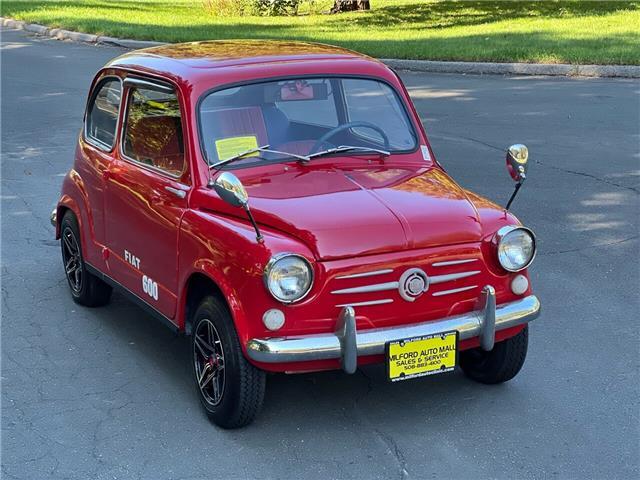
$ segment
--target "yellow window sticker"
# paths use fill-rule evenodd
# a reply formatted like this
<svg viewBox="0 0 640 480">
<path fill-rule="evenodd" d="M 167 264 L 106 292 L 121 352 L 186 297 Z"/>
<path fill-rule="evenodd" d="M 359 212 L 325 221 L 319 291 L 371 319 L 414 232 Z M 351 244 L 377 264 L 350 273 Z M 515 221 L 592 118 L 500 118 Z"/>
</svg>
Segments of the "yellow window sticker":
<svg viewBox="0 0 640 480">
<path fill-rule="evenodd" d="M 233 137 L 217 140 L 215 143 L 218 159 L 223 160 L 230 158 L 241 153 L 258 147 L 257 138 L 256 136 L 239 136 L 237 137 Z M 247 157 L 258 156 L 258 152 L 247 155 Z"/>
</svg>

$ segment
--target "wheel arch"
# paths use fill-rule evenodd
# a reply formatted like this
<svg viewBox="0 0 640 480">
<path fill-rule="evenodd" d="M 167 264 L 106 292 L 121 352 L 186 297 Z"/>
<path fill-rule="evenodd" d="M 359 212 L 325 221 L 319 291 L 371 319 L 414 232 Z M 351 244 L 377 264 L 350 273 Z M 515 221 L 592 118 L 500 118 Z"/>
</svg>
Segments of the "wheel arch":
<svg viewBox="0 0 640 480">
<path fill-rule="evenodd" d="M 223 290 L 215 280 L 208 274 L 202 271 L 195 271 L 190 274 L 185 283 L 183 290 L 182 310 L 183 328 L 185 334 L 190 335 L 192 330 L 192 318 L 199 303 L 205 296 L 211 294 L 223 301 L 227 308 L 235 323 L 236 321 L 236 312 L 232 308 Z"/>
</svg>

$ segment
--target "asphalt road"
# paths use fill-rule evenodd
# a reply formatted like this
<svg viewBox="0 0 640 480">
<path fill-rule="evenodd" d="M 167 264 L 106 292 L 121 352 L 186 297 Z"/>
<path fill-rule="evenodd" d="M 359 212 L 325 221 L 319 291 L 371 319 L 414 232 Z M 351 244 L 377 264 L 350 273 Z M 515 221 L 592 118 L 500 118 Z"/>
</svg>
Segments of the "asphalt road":
<svg viewBox="0 0 640 480">
<path fill-rule="evenodd" d="M 385 382 L 382 368 L 372 367 L 351 376 L 329 373 L 269 377 L 265 409 L 254 425 L 241 431 L 222 431 L 211 425 L 201 412 L 186 361 L 187 344 L 117 294 L 110 306 L 95 310 L 78 307 L 70 299 L 48 216 L 72 157 L 89 83 L 96 69 L 122 50 L 31 38 L 20 32 L 4 30 L 2 36 L 2 479 L 78 478 L 83 479 L 332 478 L 639 478 L 639 195 L 640 189 L 639 82 L 628 80 L 403 74 L 427 129 L 438 158 L 461 184 L 503 203 L 513 187 L 504 167 L 503 149 L 513 142 L 527 143 L 533 161 L 528 180 L 514 206 L 515 213 L 538 234 L 540 249 L 532 271 L 535 290 L 543 302 L 543 314 L 531 327 L 529 357 L 520 375 L 506 385 L 489 387 L 469 382 L 461 373 L 392 385 Z"/>
</svg>

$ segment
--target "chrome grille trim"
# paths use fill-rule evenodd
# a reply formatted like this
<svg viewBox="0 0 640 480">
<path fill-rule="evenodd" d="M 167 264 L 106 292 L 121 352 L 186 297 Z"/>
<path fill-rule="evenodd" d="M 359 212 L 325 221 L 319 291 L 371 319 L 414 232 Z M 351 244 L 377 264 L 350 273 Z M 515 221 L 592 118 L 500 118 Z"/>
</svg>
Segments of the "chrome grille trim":
<svg viewBox="0 0 640 480">
<path fill-rule="evenodd" d="M 436 262 L 431 265 L 434 267 L 439 267 L 456 265 L 469 263 L 474 262 L 480 260 L 476 258 L 472 258 L 474 259 L 455 260 L 449 261 Z"/>
<path fill-rule="evenodd" d="M 432 293 L 432 296 L 441 296 L 458 293 L 476 288 L 478 288 L 478 285 L 473 285 L 471 286 L 463 287 L 454 289 L 441 291 Z"/>
<path fill-rule="evenodd" d="M 352 306 L 350 307 L 365 306 L 376 305 L 392 303 L 394 299 L 382 299 L 380 300 L 376 300 L 360 302 L 346 304 L 336 305 L 336 307 L 345 307 Z"/>
<path fill-rule="evenodd" d="M 336 276 L 335 279 L 344 279 L 359 278 L 372 276 L 381 275 L 393 272 L 393 269 L 381 269 L 381 270 L 352 274 Z"/>
<path fill-rule="evenodd" d="M 335 281 L 350 279 L 362 279 L 359 285 L 346 288 L 339 288 L 329 292 L 334 295 L 353 295 L 366 294 L 365 299 L 355 298 L 356 302 L 346 304 L 345 300 L 352 300 L 351 296 L 345 299 L 335 307 L 341 308 L 351 306 L 370 306 L 388 304 L 394 302 L 396 292 L 402 299 L 413 302 L 413 298 L 408 299 L 403 296 L 403 289 L 407 280 L 404 275 L 415 270 L 420 272 L 427 277 L 427 286 L 423 292 L 429 292 L 431 297 L 437 297 L 460 293 L 478 288 L 478 285 L 470 285 L 458 286 L 446 290 L 434 291 L 430 287 L 434 285 L 444 284 L 475 276 L 482 273 L 481 269 L 437 275 L 428 275 L 423 268 L 415 267 L 406 269 L 402 272 L 398 271 L 396 281 L 390 281 L 374 283 L 376 278 L 368 281 L 368 277 L 391 274 L 395 277 L 398 268 L 379 268 L 374 270 L 334 276 Z M 467 258 L 467 259 L 433 262 L 430 267 L 440 267 L 462 265 L 478 262 L 481 258 Z M 378 298 L 383 295 L 375 295 L 375 292 L 386 292 L 391 292 L 383 296 L 388 298 Z M 372 300 L 366 300 L 367 296 L 373 293 Z M 477 269 L 481 265 L 475 265 Z"/>
<path fill-rule="evenodd" d="M 430 284 L 436 284 L 445 282 L 465 278 L 476 275 L 482 272 L 479 271 L 471 271 L 465 272 L 443 275 L 429 276 Z"/>
<path fill-rule="evenodd" d="M 355 287 L 337 290 L 330 292 L 333 294 L 341 294 L 362 293 L 375 292 L 380 291 L 393 290 L 399 288 L 399 282 L 395 281 L 396 282 L 388 282 L 357 287 Z"/>
<path fill-rule="evenodd" d="M 399 284 L 398 280 L 393 282 L 388 282 L 362 286 L 342 289 L 333 291 L 330 293 L 339 295 L 344 294 L 366 293 L 399 289 Z M 476 275 L 482 272 L 479 271 L 472 271 L 468 272 L 463 272 L 451 274 L 434 276 L 429 277 L 429 284 L 437 284 L 460 279 Z"/>
</svg>

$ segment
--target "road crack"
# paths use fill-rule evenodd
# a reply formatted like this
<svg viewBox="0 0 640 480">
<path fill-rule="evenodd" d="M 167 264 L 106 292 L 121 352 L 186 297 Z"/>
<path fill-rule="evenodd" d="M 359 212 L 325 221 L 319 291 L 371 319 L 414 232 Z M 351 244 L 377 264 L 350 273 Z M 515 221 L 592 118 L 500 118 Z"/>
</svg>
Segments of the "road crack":
<svg viewBox="0 0 640 480">
<path fill-rule="evenodd" d="M 578 248 L 562 250 L 553 251 L 549 252 L 541 252 L 539 255 L 541 256 L 554 255 L 577 252 L 595 248 L 611 246 L 620 244 L 640 238 L 640 235 L 636 235 L 631 237 L 620 240 L 598 244 L 586 246 Z"/>
</svg>

